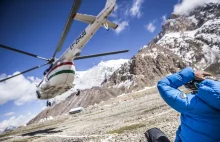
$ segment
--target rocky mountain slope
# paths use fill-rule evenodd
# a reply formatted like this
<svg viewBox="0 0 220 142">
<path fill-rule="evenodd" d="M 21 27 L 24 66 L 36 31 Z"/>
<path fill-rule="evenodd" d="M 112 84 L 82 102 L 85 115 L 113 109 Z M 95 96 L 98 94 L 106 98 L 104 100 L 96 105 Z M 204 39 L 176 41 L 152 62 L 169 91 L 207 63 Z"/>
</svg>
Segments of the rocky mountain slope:
<svg viewBox="0 0 220 142">
<path fill-rule="evenodd" d="M 177 72 L 180 68 L 184 68 L 185 67 L 185 63 L 183 62 L 181 58 L 165 49 L 162 46 L 154 44 L 156 45 L 153 45 L 148 48 L 143 49 L 136 55 L 127 63 L 126 63 L 118 70 L 112 75 L 109 81 L 108 86 L 110 86 L 110 88 L 124 88 L 128 90 L 129 91 L 134 90 L 138 90 L 144 87 L 149 86 L 154 86 L 157 82 L 160 79 L 166 75 L 172 73 Z"/>
<path fill-rule="evenodd" d="M 220 4 L 209 3 L 202 7 L 198 7 L 188 15 L 180 15 L 172 14 L 162 27 L 162 31 L 147 45 L 140 49 L 138 54 L 133 57 L 129 62 L 125 64 L 111 76 L 109 86 L 115 83 L 115 87 L 125 86 L 131 90 L 139 89 L 145 86 L 153 85 L 163 76 L 176 71 L 186 66 L 191 66 L 195 69 L 205 69 L 213 65 L 218 71 L 220 66 L 220 9 Z"/>
<path fill-rule="evenodd" d="M 162 31 L 147 45 L 140 49 L 138 53 L 127 62 L 125 63 L 110 76 L 107 83 L 101 88 L 97 87 L 81 91 L 81 95 L 77 96 L 73 94 L 64 101 L 49 109 L 46 109 L 30 122 L 35 122 L 47 116 L 54 116 L 67 113 L 70 108 L 81 106 L 86 107 L 117 96 L 125 92 L 127 93 L 136 90 L 142 89 L 143 87 L 156 85 L 157 81 L 168 74 L 173 73 L 189 65 L 196 69 L 207 69 L 216 73 L 218 73 L 220 65 L 220 37 L 220 4 L 209 3 L 202 7 L 198 7 L 187 16 L 172 14 L 163 26 Z"/>
<path fill-rule="evenodd" d="M 48 118 L 52 116 L 57 116 L 65 114 L 68 114 L 69 110 L 73 108 L 78 107 L 80 106 L 85 108 L 91 105 L 97 104 L 103 101 L 105 101 L 115 97 L 119 94 L 122 94 L 123 92 L 122 90 L 118 89 L 111 89 L 107 88 L 93 87 L 92 89 L 88 89 L 82 90 L 79 96 L 76 96 L 76 93 L 73 93 L 63 101 L 62 101 L 51 108 L 48 108 L 43 111 L 34 118 L 27 124 L 31 124 L 35 122 L 39 122 L 42 119 Z"/>
<path fill-rule="evenodd" d="M 207 67 L 211 64 L 219 62 L 220 48 L 220 4 L 209 3 L 202 7 L 198 7 L 187 16 L 178 15 L 172 14 L 170 18 L 166 22 L 163 26 L 163 31 L 148 45 L 150 46 L 153 44 L 158 44 L 171 51 L 183 59 L 184 62 L 198 69 L 203 69 Z"/>
</svg>

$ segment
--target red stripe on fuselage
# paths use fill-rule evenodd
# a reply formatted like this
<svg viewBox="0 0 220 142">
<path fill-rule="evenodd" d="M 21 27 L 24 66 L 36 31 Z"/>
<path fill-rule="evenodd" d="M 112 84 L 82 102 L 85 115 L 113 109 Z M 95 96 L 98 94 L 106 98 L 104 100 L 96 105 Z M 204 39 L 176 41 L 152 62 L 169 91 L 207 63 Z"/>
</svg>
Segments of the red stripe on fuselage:
<svg viewBox="0 0 220 142">
<path fill-rule="evenodd" d="M 48 72 L 47 76 L 48 78 L 48 76 L 52 71 L 61 66 L 66 65 L 73 65 L 74 67 L 74 63 L 72 62 L 66 62 L 62 63 L 54 67 Z"/>
</svg>

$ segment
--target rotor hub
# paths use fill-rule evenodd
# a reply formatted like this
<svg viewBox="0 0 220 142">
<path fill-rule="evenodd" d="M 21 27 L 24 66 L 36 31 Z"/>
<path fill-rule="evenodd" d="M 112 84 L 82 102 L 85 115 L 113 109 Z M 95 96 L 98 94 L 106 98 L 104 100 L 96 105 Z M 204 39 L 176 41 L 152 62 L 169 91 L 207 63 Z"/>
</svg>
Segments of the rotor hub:
<svg viewBox="0 0 220 142">
<path fill-rule="evenodd" d="M 49 60 L 49 63 L 52 64 L 55 60 L 55 58 L 53 58 Z"/>
</svg>

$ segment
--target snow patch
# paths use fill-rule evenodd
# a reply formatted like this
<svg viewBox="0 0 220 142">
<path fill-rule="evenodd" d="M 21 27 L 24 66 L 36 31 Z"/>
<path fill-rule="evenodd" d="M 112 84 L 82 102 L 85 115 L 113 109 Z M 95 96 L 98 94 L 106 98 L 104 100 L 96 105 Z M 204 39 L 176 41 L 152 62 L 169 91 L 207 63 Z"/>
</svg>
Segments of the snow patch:
<svg viewBox="0 0 220 142">
<path fill-rule="evenodd" d="M 123 87 L 130 88 L 131 84 L 132 86 L 133 81 L 129 80 L 127 80 L 125 81 L 120 83 L 113 86 L 113 88 L 119 88 Z"/>
<path fill-rule="evenodd" d="M 203 51 L 207 61 L 207 64 L 211 64 L 215 62 L 216 61 L 216 57 L 215 52 L 214 53 L 208 45 L 204 45 L 203 47 Z"/>
<path fill-rule="evenodd" d="M 55 119 L 51 116 L 47 117 L 49 118 L 44 118 L 39 120 L 40 123 L 52 120 Z"/>
<path fill-rule="evenodd" d="M 198 20 L 194 17 L 196 16 L 194 15 L 190 16 L 189 18 L 193 23 L 197 25 L 198 24 Z"/>
<path fill-rule="evenodd" d="M 212 19 L 214 20 L 209 20 L 203 24 L 203 26 L 201 28 L 205 26 L 214 25 L 212 24 L 216 25 L 220 24 L 220 19 Z"/>
</svg>

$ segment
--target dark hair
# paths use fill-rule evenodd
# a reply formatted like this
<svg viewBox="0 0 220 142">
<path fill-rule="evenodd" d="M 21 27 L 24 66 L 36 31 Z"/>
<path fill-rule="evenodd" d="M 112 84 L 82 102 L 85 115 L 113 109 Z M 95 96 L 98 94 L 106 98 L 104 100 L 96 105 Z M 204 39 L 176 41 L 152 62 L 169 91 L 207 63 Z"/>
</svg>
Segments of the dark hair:
<svg viewBox="0 0 220 142">
<path fill-rule="evenodd" d="M 196 94 L 198 92 L 199 84 L 203 81 L 200 81 L 194 80 L 184 85 L 186 89 L 187 88 L 190 92 L 191 91 L 192 94 Z"/>
<path fill-rule="evenodd" d="M 196 94 L 198 91 L 200 83 L 204 80 L 200 81 L 202 80 L 194 80 L 184 85 L 185 87 L 186 88 L 191 91 L 192 94 Z M 214 77 L 212 76 L 208 76 L 204 78 L 206 79 L 210 79 L 215 81 L 219 81 Z"/>
</svg>

